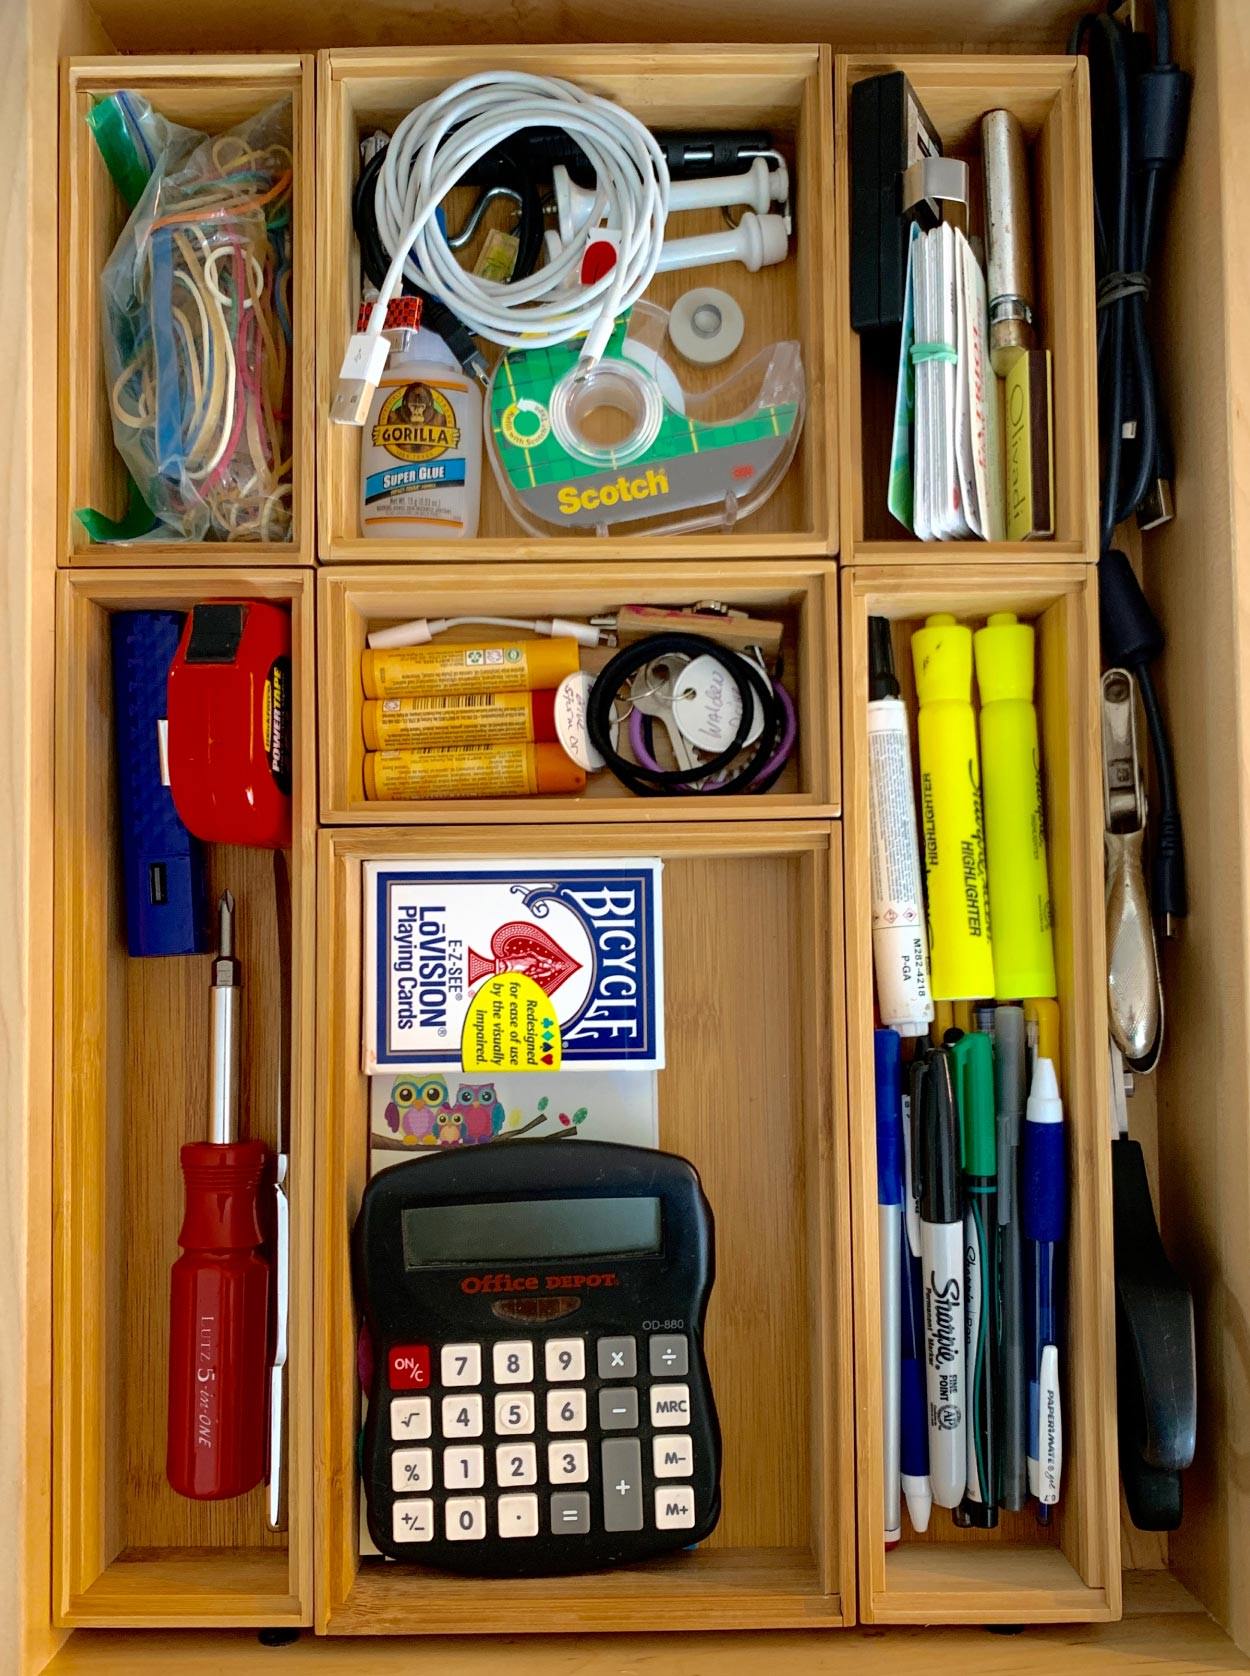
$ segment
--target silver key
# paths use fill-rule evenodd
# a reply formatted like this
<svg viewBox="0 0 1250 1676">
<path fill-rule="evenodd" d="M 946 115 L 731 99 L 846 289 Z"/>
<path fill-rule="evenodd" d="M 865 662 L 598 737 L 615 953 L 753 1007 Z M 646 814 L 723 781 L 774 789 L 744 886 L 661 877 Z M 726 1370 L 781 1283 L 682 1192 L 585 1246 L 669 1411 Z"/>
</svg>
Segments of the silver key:
<svg viewBox="0 0 1250 1676">
<path fill-rule="evenodd" d="M 673 699 L 679 675 L 689 660 L 679 655 L 672 658 L 657 659 L 643 667 L 634 678 L 630 691 L 631 702 L 642 714 L 651 716 L 663 725 L 668 735 L 675 759 L 683 772 L 688 772 L 696 766 L 697 760 L 689 743 L 682 734 L 673 715 Z"/>
</svg>

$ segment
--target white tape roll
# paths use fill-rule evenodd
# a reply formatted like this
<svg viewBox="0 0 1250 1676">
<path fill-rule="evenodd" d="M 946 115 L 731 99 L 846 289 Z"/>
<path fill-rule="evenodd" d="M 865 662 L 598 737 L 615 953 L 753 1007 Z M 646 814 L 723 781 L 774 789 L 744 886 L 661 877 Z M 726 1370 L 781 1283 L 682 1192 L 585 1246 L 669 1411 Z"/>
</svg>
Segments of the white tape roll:
<svg viewBox="0 0 1250 1676">
<path fill-rule="evenodd" d="M 725 292 L 711 287 L 699 287 L 686 292 L 675 304 L 669 317 L 668 330 L 671 341 L 680 354 L 690 362 L 702 365 L 716 365 L 728 359 L 742 343 L 745 326 L 743 311 L 737 302 Z"/>
</svg>

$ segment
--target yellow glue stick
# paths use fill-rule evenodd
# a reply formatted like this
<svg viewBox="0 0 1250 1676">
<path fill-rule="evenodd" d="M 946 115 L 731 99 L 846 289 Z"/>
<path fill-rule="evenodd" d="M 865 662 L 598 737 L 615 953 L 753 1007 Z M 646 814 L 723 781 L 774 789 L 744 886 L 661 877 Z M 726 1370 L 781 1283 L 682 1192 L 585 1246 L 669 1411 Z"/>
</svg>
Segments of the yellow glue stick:
<svg viewBox="0 0 1250 1676">
<path fill-rule="evenodd" d="M 439 640 L 417 646 L 364 651 L 362 661 L 362 679 L 365 699 L 515 691 L 527 692 L 558 687 L 562 680 L 580 669 L 579 644 L 569 636 L 522 641 L 467 644 Z"/>
<path fill-rule="evenodd" d="M 512 743 L 472 748 L 452 747 L 427 749 L 386 750 L 364 755 L 365 797 L 377 800 L 487 798 L 553 793 L 575 794 L 585 790 L 586 773 L 567 756 L 559 745 Z"/>
<path fill-rule="evenodd" d="M 455 745 L 467 747 L 500 743 L 554 743 L 557 737 L 554 722 L 555 692 L 547 689 L 536 693 L 511 692 L 394 698 L 364 701 L 362 712 L 362 729 L 366 750 L 422 748 Z"/>
<path fill-rule="evenodd" d="M 971 703 L 972 631 L 945 613 L 933 615 L 911 640 L 919 704 L 918 736 L 932 987 L 935 1000 L 979 999 L 995 992 L 986 881 L 985 852 L 976 725 Z"/>
<path fill-rule="evenodd" d="M 981 699 L 980 730 L 989 897 L 993 925 L 994 993 L 998 1000 L 1053 996 L 1056 991 L 1052 907 L 1048 878 L 1037 715 L 1033 702 L 1036 633 L 1032 626 L 1006 611 L 992 615 L 974 638 L 976 670 Z"/>
</svg>

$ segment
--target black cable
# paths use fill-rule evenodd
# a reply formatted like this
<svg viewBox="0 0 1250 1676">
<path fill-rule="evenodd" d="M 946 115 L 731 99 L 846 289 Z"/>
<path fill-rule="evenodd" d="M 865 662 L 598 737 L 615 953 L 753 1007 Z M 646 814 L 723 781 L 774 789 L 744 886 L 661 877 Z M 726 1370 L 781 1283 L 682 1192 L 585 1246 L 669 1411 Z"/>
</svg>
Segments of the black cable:
<svg viewBox="0 0 1250 1676">
<path fill-rule="evenodd" d="M 517 232 L 518 254 L 512 277 L 521 279 L 534 271 L 541 250 L 543 230 L 541 199 L 533 172 L 522 167 L 504 148 L 471 170 L 472 179 L 512 187 L 521 196 L 522 206 Z M 386 146 L 381 144 L 362 168 L 352 194 L 352 220 L 361 254 L 362 273 L 372 286 L 381 289 L 392 258 L 381 239 L 377 226 L 375 205 L 377 177 L 385 161 Z M 442 337 L 467 373 L 482 378 L 487 368 L 474 334 L 447 305 L 402 274 L 400 294 L 422 298 L 422 323 Z"/>
<path fill-rule="evenodd" d="M 1116 525 L 1151 505 L 1168 474 L 1160 422 L 1156 375 L 1146 315 L 1152 261 L 1163 197 L 1164 171 L 1174 167 L 1183 153 L 1191 80 L 1172 60 L 1168 0 L 1156 0 L 1154 52 L 1148 55 L 1145 41 L 1116 15 L 1124 0 L 1112 0 L 1106 10 L 1084 15 L 1072 34 L 1071 51 L 1087 56 L 1090 73 L 1098 292 L 1098 361 L 1101 462 L 1101 548 L 1109 549 Z"/>
<path fill-rule="evenodd" d="M 730 765 L 745 747 L 753 722 L 757 700 L 765 717 L 762 733 L 743 769 L 720 785 L 708 787 L 705 795 L 725 795 L 747 788 L 759 764 L 769 762 L 785 730 L 785 713 L 770 684 L 752 664 L 705 636 L 678 632 L 655 635 L 625 647 L 615 654 L 595 680 L 587 705 L 587 729 L 590 741 L 622 784 L 639 796 L 672 795 L 693 789 Z M 622 687 L 647 664 L 657 659 L 674 655 L 709 656 L 726 670 L 737 689 L 740 701 L 740 718 L 729 747 L 690 770 L 650 770 L 622 755 L 612 743 L 612 710 Z"/>
</svg>

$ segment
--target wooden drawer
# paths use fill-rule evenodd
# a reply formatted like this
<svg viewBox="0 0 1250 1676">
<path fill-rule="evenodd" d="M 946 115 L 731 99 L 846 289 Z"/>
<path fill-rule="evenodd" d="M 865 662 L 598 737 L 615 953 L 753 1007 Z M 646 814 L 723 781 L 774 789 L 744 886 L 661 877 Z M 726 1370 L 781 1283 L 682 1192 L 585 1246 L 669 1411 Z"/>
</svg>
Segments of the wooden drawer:
<svg viewBox="0 0 1250 1676">
<path fill-rule="evenodd" d="M 1100 810 L 1096 571 L 1069 566 L 861 566 L 843 576 L 844 738 L 848 766 L 845 832 L 847 863 L 847 999 L 856 1292 L 857 1462 L 861 1616 L 865 1621 L 1026 1623 L 1105 1620 L 1121 1612 L 1116 1417 L 1107 1395 L 1114 1381 L 1113 1288 Z M 978 624 L 999 609 L 1036 623 L 1039 713 L 1061 1023 L 1061 1083 L 1068 1133 L 1071 1204 L 1066 1266 L 1069 1317 L 1062 1364 L 1065 1460 L 1061 1499 L 1050 1527 L 1037 1526 L 1033 1513 L 1002 1513 L 995 1531 L 959 1531 L 937 1507 L 925 1538 L 915 1537 L 905 1518 L 903 1543 L 887 1555 L 883 1547 L 880 1402 L 880 1318 L 873 1050 L 873 1005 L 867 765 L 868 617 L 893 619 L 900 683 L 911 693 L 910 633 L 932 612 L 943 611 Z"/>
<path fill-rule="evenodd" d="M 538 572 L 530 567 L 483 566 L 469 579 L 452 566 L 324 570 L 319 579 L 321 807 L 323 821 L 371 823 L 603 821 L 764 818 L 836 814 L 839 800 L 839 749 L 835 567 L 827 561 L 763 561 L 746 565 L 698 563 L 560 566 Z M 797 706 L 799 733 L 795 755 L 775 789 L 759 796 L 637 798 L 606 772 L 592 777 L 581 796 L 430 802 L 365 800 L 363 781 L 361 657 L 369 630 L 408 618 L 454 616 L 468 609 L 477 614 L 515 616 L 555 615 L 582 620 L 634 603 L 680 606 L 711 599 L 785 625 L 783 679 Z"/>
<path fill-rule="evenodd" d="M 192 565 L 311 563 L 314 555 L 313 294 L 313 116 L 314 74 L 311 56 L 237 56 L 98 58 L 69 60 L 64 76 L 61 140 L 61 248 L 63 268 L 61 339 L 65 364 L 74 369 L 62 388 L 60 469 L 61 558 L 75 564 Z M 95 103 L 122 88 L 142 92 L 167 119 L 214 135 L 286 98 L 292 114 L 292 270 L 289 296 L 292 326 L 292 528 L 290 541 L 93 543 L 74 514 L 77 507 L 93 507 L 119 518 L 126 508 L 128 476 L 114 443 L 101 330 L 101 271 L 127 221 L 126 207 L 84 119 Z"/>
<path fill-rule="evenodd" d="M 839 56 L 836 66 L 837 136 L 838 266 L 843 285 L 849 285 L 850 87 L 868 77 L 896 70 L 905 72 L 941 138 L 946 153 L 970 162 L 970 231 L 981 227 L 980 116 L 989 109 L 1007 108 L 1019 119 L 1026 135 L 1034 212 L 1034 257 L 1039 346 L 1052 350 L 1055 539 L 1028 543 L 915 542 L 886 506 L 898 361 L 897 334 L 858 335 L 850 327 L 849 289 L 839 301 L 837 352 L 840 374 L 842 552 L 845 562 L 883 564 L 899 562 L 971 563 L 1013 557 L 1026 564 L 1077 557 L 1094 560 L 1098 551 L 1098 478 L 1093 240 L 1088 81 L 1084 60 L 1071 57 L 862 55 Z"/>
<path fill-rule="evenodd" d="M 832 291 L 828 283 L 833 251 L 831 59 L 818 47 L 543 47 L 492 46 L 491 65 L 565 77 L 622 103 L 652 126 L 706 127 L 710 112 L 725 126 L 768 128 L 793 154 L 794 232 L 786 261 L 750 275 L 738 263 L 657 277 L 647 298 L 667 307 L 694 285 L 718 285 L 740 301 L 748 320 L 747 346 L 794 338 L 802 343 L 807 407 L 803 434 L 787 475 L 767 503 L 738 529 L 664 538 L 664 553 L 763 556 L 833 552 L 836 528 Z M 450 546 L 364 538 L 359 532 L 359 430 L 330 424 L 328 414 L 337 375 L 360 300 L 360 271 L 350 211 L 362 137 L 380 128 L 390 131 L 414 105 L 483 66 L 480 50 L 333 51 L 321 55 L 319 110 L 319 251 L 318 272 L 319 550 L 325 560 L 410 561 L 427 553 L 433 561 L 606 558 L 634 551 L 656 554 L 653 538 L 526 535 L 501 500 L 489 463 L 483 460 L 481 521 L 477 538 Z M 673 222 L 674 235 L 712 231 L 721 225 L 719 210 L 685 213 Z M 699 378 L 700 388 L 715 388 L 726 369 L 712 368 Z"/>
<path fill-rule="evenodd" d="M 175 572 L 129 570 L 64 572 L 59 580 L 55 983 L 53 1408 L 57 1418 L 53 1487 L 54 1618 L 60 1626 L 308 1624 L 312 1607 L 312 1287 L 314 787 L 311 572 L 225 569 Z M 225 1503 L 189 1501 L 175 1494 L 164 1479 L 170 1276 L 182 1214 L 181 1143 L 207 1138 L 209 1000 L 207 958 L 127 958 L 116 812 L 110 612 L 146 608 L 181 610 L 214 596 L 289 601 L 292 619 L 294 696 L 292 897 L 291 1132 L 290 1488 L 288 1532 L 267 1530 L 265 1489 Z M 208 850 L 210 890 L 236 894 L 243 975 L 243 1135 L 274 1143 L 279 996 L 273 865 L 267 851 L 215 845 Z"/>
<path fill-rule="evenodd" d="M 644 1621 L 649 1629 L 831 1627 L 853 1620 L 854 1585 L 848 1226 L 842 1105 L 840 831 L 828 823 L 658 825 L 324 830 L 319 849 L 320 1072 L 317 1261 L 318 1496 L 317 1625 L 332 1634 L 501 1634 L 620 1630 Z M 580 1577 L 483 1582 L 358 1559 L 358 1476 L 355 1466 L 360 1403 L 347 1237 L 366 1177 L 369 1085 L 361 1070 L 361 862 L 376 857 L 598 855 L 663 858 L 667 1069 L 659 1074 L 660 1143 L 692 1159 L 703 1178 L 717 1224 L 716 1278 L 708 1317 L 708 1356 L 724 1440 L 723 1514 L 718 1529 L 699 1549 L 646 1565 Z"/>
</svg>

